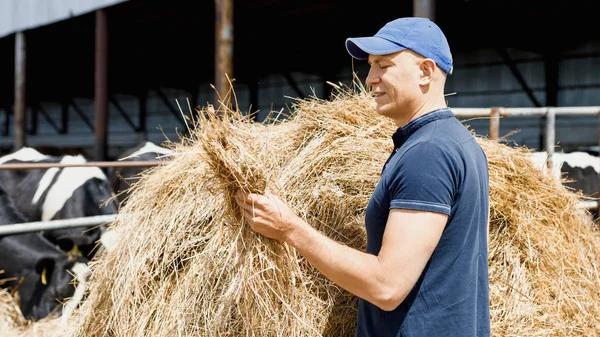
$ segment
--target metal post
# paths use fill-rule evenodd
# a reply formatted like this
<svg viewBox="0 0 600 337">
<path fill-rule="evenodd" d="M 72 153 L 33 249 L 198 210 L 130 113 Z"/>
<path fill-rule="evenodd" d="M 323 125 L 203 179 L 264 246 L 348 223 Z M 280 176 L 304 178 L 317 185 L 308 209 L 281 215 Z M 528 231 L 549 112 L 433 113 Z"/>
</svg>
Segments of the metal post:
<svg viewBox="0 0 600 337">
<path fill-rule="evenodd" d="M 63 219 L 47 221 L 39 221 L 4 225 L 0 226 L 0 236 L 21 234 L 41 231 L 45 231 L 58 229 L 75 228 L 101 225 L 113 222 L 116 218 L 117 214 L 108 214 L 104 215 L 99 215 L 86 217 Z"/>
<path fill-rule="evenodd" d="M 493 108 L 491 109 L 489 126 L 490 139 L 496 141 L 499 139 L 499 135 L 500 115 L 500 108 Z"/>
<path fill-rule="evenodd" d="M 103 9 L 96 10 L 95 58 L 95 119 L 94 123 L 95 129 L 95 159 L 101 161 L 106 159 L 107 155 L 108 116 L 108 90 L 107 57 L 108 39 L 106 11 Z"/>
<path fill-rule="evenodd" d="M 219 106 L 219 97 L 225 100 L 230 89 L 229 80 L 233 78 L 233 0 L 215 0 L 215 7 L 216 13 L 215 22 L 216 26 L 215 33 L 215 87 L 216 91 L 215 106 Z M 221 102 L 227 107 L 229 102 Z"/>
<path fill-rule="evenodd" d="M 20 149 L 26 145 L 26 111 L 27 107 L 26 102 L 26 45 L 24 33 L 21 31 L 16 33 L 15 40 L 15 73 L 14 104 L 14 115 L 15 119 L 14 124 L 14 149 L 15 151 Z"/>
<path fill-rule="evenodd" d="M 428 18 L 432 21 L 435 21 L 435 0 L 413 0 L 413 15 L 419 17 L 424 17 Z"/>
<path fill-rule="evenodd" d="M 550 107 L 547 111 L 546 116 L 545 133 L 546 131 L 545 143 L 545 147 L 548 154 L 547 166 L 551 171 L 553 168 L 553 164 L 552 160 L 554 151 L 555 143 L 555 113 L 554 109 Z"/>
</svg>

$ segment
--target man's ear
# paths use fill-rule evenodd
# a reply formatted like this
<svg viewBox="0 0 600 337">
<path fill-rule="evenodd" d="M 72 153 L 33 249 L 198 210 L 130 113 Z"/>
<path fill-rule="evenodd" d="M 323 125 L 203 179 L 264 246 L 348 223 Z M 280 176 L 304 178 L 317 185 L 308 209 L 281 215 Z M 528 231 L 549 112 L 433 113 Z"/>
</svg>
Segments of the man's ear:
<svg viewBox="0 0 600 337">
<path fill-rule="evenodd" d="M 433 60 L 429 58 L 426 58 L 421 61 L 420 68 L 420 84 L 422 85 L 426 85 L 432 82 L 437 66 Z"/>
</svg>

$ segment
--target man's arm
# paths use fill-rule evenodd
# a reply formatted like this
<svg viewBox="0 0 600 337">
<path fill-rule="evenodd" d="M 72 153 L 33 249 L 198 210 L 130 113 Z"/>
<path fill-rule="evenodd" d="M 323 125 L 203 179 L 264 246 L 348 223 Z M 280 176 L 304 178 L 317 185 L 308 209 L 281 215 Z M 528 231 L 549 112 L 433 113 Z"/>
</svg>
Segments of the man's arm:
<svg viewBox="0 0 600 337">
<path fill-rule="evenodd" d="M 294 247 L 317 269 L 325 276 L 339 286 L 384 310 L 393 310 L 404 300 L 418 279 L 439 241 L 447 220 L 447 215 L 440 213 L 395 209 L 390 212 L 380 252 L 377 256 L 362 252 L 334 241 L 322 234 L 298 217 L 282 202 L 274 196 L 251 195 L 240 195 L 238 201 L 252 229 L 266 236 L 286 242 Z"/>
</svg>

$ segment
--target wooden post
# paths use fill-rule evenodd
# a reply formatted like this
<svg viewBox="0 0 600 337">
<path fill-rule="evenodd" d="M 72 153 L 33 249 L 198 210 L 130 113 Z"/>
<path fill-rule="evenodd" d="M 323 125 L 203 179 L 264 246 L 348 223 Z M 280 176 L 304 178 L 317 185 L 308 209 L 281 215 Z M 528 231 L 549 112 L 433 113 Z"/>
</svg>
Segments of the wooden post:
<svg viewBox="0 0 600 337">
<path fill-rule="evenodd" d="M 489 133 L 490 135 L 490 139 L 496 141 L 499 139 L 500 114 L 500 108 L 492 108 L 491 111 L 490 116 L 490 120 L 489 125 L 490 129 Z"/>
<path fill-rule="evenodd" d="M 413 15 L 417 17 L 423 17 L 428 18 L 432 21 L 435 21 L 435 0 L 413 0 Z"/>
<path fill-rule="evenodd" d="M 222 102 L 227 108 L 229 105 L 227 95 L 230 89 L 231 89 L 228 78 L 233 80 L 233 36 L 234 32 L 233 21 L 233 0 L 215 0 L 215 8 L 216 12 L 215 23 L 215 91 L 215 107 L 219 107 L 219 98 L 226 101 Z M 222 109 L 218 109 L 220 114 Z"/>
<path fill-rule="evenodd" d="M 26 112 L 27 108 L 26 99 L 26 43 L 24 33 L 21 31 L 16 33 L 15 38 L 15 80 L 14 95 L 14 106 L 13 110 L 15 119 L 14 124 L 14 149 L 15 151 L 20 149 L 26 145 Z"/>
<path fill-rule="evenodd" d="M 106 13 L 104 9 L 96 9 L 95 46 L 95 114 L 94 126 L 95 132 L 95 147 L 94 152 L 96 160 L 101 161 L 106 160 L 107 154 L 108 118 L 108 89 L 107 58 L 108 38 Z"/>
</svg>

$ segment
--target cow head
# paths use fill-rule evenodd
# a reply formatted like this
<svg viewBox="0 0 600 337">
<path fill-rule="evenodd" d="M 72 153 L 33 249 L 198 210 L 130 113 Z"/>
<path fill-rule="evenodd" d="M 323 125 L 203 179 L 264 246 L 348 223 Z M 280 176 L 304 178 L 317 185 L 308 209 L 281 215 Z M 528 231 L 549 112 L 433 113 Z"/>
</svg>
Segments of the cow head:
<svg viewBox="0 0 600 337">
<path fill-rule="evenodd" d="M 69 256 L 59 249 L 51 242 L 39 233 L 28 233 L 15 235 L 0 236 L 0 268 L 3 272 L 0 277 L 5 281 L 0 283 L 3 287 L 9 287 L 15 290 L 18 295 L 21 312 L 27 318 L 36 320 L 45 317 L 58 308 L 61 302 L 72 296 L 75 291 L 75 287 L 72 283 L 73 278 L 72 268 L 81 269 L 82 264 L 87 267 L 88 259 L 76 256 Z M 27 218 L 15 208 L 12 201 L 4 190 L 0 187 L 0 226 L 3 225 L 27 222 Z"/>
<path fill-rule="evenodd" d="M 53 214 L 53 219 L 62 219 L 84 217 L 117 213 L 117 205 L 116 201 L 112 199 L 113 195 L 112 190 L 109 183 L 105 177 L 91 177 L 73 190 L 69 199 L 65 201 L 60 210 Z M 54 242 L 60 246 L 62 250 L 69 252 L 73 251 L 75 252 L 79 251 L 84 256 L 91 258 L 93 255 L 100 238 L 106 229 L 106 226 L 101 226 L 61 229 L 49 231 L 44 234 L 50 241 Z"/>
<path fill-rule="evenodd" d="M 38 233 L 30 233 L 0 237 L 0 268 L 3 272 L 0 277 L 5 280 L 2 285 L 16 290 L 18 297 L 21 311 L 26 318 L 36 320 L 45 317 L 58 308 L 61 302 L 73 295 L 75 288 L 72 284 L 73 276 L 70 270 L 78 263 L 87 265 L 88 259 L 81 257 L 70 257 Z M 5 223 L 4 210 L 0 210 L 0 222 Z M 0 205 L 1 209 L 6 205 Z"/>
<path fill-rule="evenodd" d="M 83 282 L 87 280 L 77 280 L 75 271 L 77 265 L 82 265 L 87 267 L 88 259 L 84 257 L 63 256 L 53 261 L 53 267 L 50 271 L 46 271 L 45 283 L 35 285 L 40 288 L 38 291 L 42 295 L 28 298 L 20 294 L 20 305 L 23 315 L 27 318 L 37 320 L 57 311 L 65 300 L 73 296 L 78 282 Z M 21 292 L 27 294 L 27 292 Z"/>
<path fill-rule="evenodd" d="M 52 182 L 42 196 L 41 207 L 41 221 L 76 218 L 107 214 L 115 214 L 117 210 L 114 202 L 108 202 L 113 195 L 112 190 L 105 174 L 99 167 L 68 167 L 56 172 L 52 178 Z M 92 226 L 52 230 L 44 232 L 45 237 L 59 246 L 62 250 L 92 258 L 97 243 L 104 230 L 103 226 Z M 81 164 L 87 161 L 82 155 L 76 156 L 64 156 L 60 158 L 60 164 Z"/>
<path fill-rule="evenodd" d="M 88 259 L 81 257 L 70 257 L 58 249 L 38 233 L 32 234 L 17 235 L 3 238 L 0 246 L 1 264 L 5 272 L 4 276 L 13 280 L 3 285 L 17 290 L 21 312 L 28 319 L 38 320 L 56 312 L 64 301 L 72 296 L 75 291 L 74 281 L 75 277 L 72 271 L 76 264 L 87 265 Z M 6 248 L 14 245 L 18 244 L 18 251 L 10 251 L 16 255 L 6 254 Z M 12 267 L 8 264 L 12 263 Z"/>
</svg>

